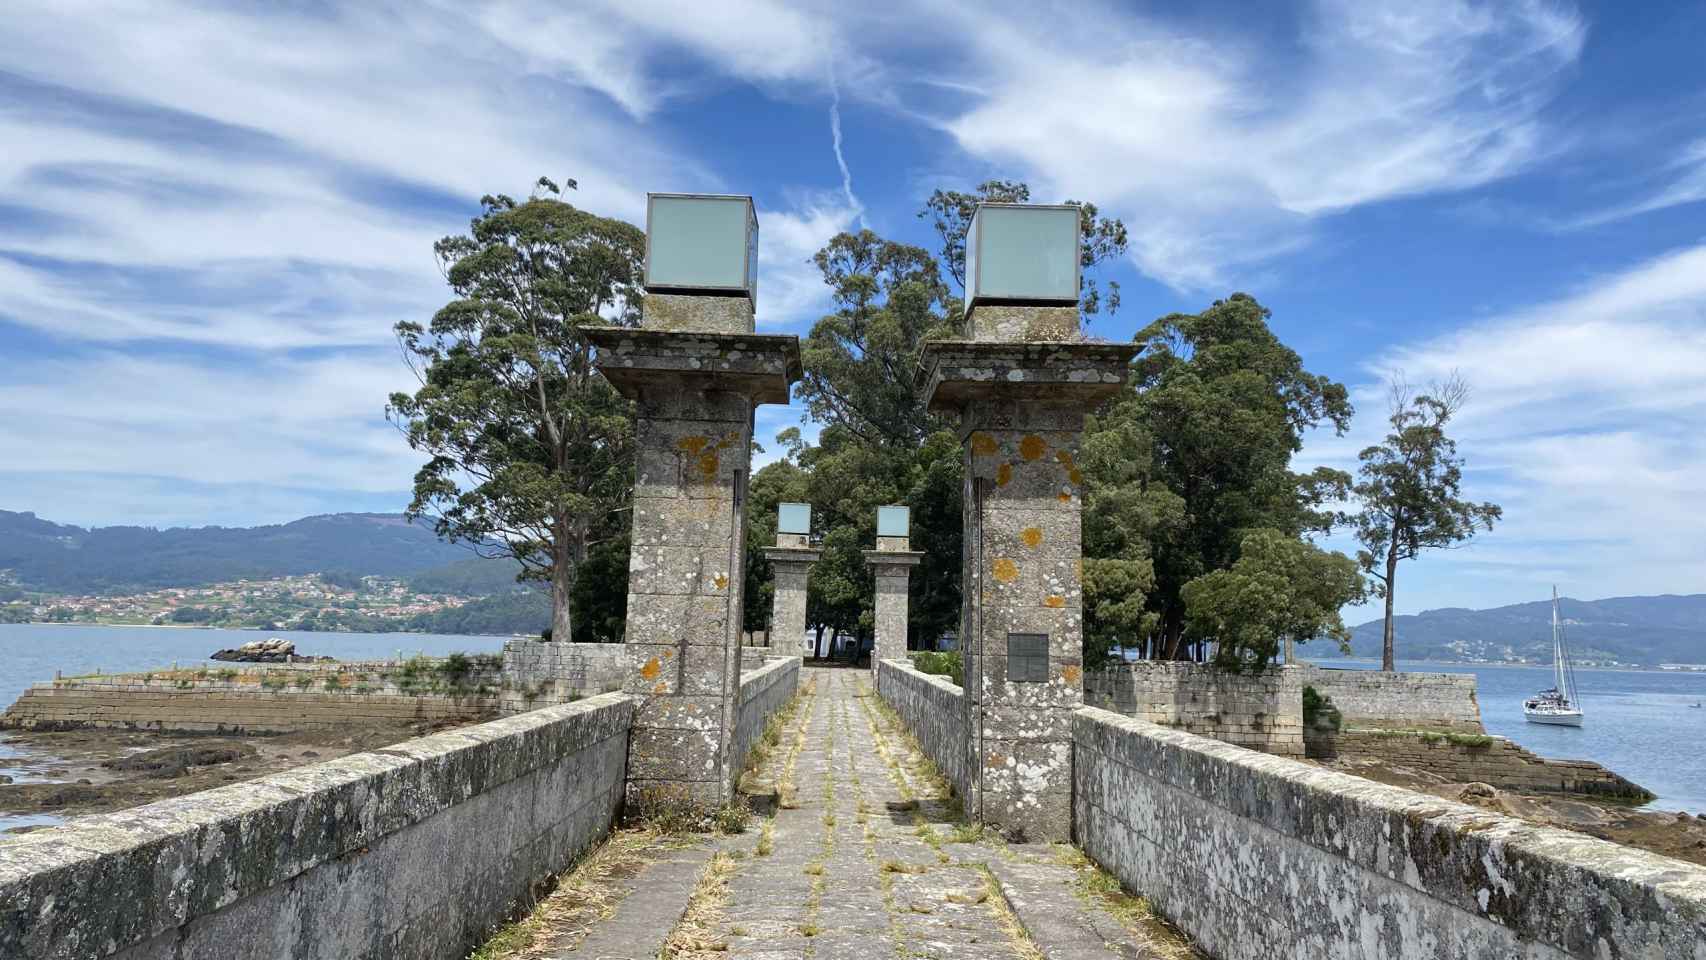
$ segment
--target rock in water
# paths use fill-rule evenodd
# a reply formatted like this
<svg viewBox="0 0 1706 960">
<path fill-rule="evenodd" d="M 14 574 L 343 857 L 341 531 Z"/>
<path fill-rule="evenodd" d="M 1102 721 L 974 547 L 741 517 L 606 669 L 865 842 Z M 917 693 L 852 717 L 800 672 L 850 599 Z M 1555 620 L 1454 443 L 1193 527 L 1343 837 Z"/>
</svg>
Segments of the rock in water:
<svg viewBox="0 0 1706 960">
<path fill-rule="evenodd" d="M 301 657 L 296 655 L 294 643 L 286 639 L 274 637 L 264 640 L 249 641 L 236 648 L 221 650 L 211 655 L 211 659 L 220 661 L 258 663 L 285 663 L 315 661 L 330 661 L 331 657 Z"/>
</svg>

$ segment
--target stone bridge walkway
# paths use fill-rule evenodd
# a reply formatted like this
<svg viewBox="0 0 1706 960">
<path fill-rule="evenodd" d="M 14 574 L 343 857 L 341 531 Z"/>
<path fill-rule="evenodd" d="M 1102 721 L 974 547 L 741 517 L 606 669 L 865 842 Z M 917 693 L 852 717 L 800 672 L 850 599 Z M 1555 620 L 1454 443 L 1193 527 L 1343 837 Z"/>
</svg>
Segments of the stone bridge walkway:
<svg viewBox="0 0 1706 960">
<path fill-rule="evenodd" d="M 1070 847 L 1008 845 L 961 823 L 933 769 L 878 698 L 866 670 L 809 668 L 803 673 L 800 705 L 758 771 L 748 774 L 746 785 L 761 793 L 774 784 L 780 799 L 772 815 L 755 817 L 746 831 L 693 850 L 664 853 L 625 877 L 628 894 L 605 917 L 551 950 L 514 953 L 516 957 L 701 958 L 860 960 L 879 957 L 1122 960 L 1194 956 L 1176 937 Z"/>
</svg>

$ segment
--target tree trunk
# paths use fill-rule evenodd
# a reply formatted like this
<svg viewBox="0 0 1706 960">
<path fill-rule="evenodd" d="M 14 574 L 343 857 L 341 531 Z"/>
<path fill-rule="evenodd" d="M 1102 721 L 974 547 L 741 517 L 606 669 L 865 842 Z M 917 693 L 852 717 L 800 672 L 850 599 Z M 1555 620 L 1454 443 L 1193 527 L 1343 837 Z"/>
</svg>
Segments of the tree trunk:
<svg viewBox="0 0 1706 960">
<path fill-rule="evenodd" d="M 554 525 L 555 542 L 552 575 L 552 638 L 554 642 L 570 643 L 573 639 L 571 617 L 572 597 L 578 566 L 578 552 L 571 540 L 572 531 L 567 517 L 558 516 Z"/>
<path fill-rule="evenodd" d="M 1386 561 L 1386 570 L 1384 596 L 1383 653 L 1382 669 L 1385 672 L 1395 672 L 1395 635 L 1393 614 L 1395 579 L 1395 570 L 1397 562 L 1397 542 L 1394 536 Z"/>
</svg>

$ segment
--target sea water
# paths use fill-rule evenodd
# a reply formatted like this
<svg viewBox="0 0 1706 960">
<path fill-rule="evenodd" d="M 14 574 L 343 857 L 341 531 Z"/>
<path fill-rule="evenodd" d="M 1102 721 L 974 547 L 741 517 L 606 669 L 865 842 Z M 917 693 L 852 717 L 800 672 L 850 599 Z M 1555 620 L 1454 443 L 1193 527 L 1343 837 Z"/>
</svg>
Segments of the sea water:
<svg viewBox="0 0 1706 960">
<path fill-rule="evenodd" d="M 1555 684 L 1551 666 L 1462 665 L 1400 661 L 1399 670 L 1441 673 L 1469 673 L 1477 677 L 1477 695 L 1486 732 L 1505 737 L 1545 758 L 1594 760 L 1658 795 L 1649 808 L 1706 814 L 1706 707 L 1695 709 L 1691 704 L 1706 703 L 1706 672 L 1576 669 L 1575 678 L 1585 722 L 1578 728 L 1527 723 L 1522 712 L 1522 701 Z M 1378 662 L 1322 659 L 1316 665 L 1329 668 L 1378 669 Z"/>
</svg>

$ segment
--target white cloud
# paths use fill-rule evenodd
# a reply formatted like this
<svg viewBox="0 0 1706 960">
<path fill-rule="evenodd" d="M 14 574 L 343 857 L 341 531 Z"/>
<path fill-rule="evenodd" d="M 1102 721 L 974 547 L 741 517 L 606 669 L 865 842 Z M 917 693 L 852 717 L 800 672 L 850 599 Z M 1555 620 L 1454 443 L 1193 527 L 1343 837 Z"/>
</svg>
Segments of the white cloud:
<svg viewBox="0 0 1706 960">
<path fill-rule="evenodd" d="M 1568 228 L 1590 227 L 1664 209 L 1706 201 L 1706 138 L 1700 138 L 1678 150 L 1659 175 L 1665 180 L 1663 185 L 1632 201 L 1607 207 L 1567 222 L 1563 225 Z"/>
<path fill-rule="evenodd" d="M 1296 64 L 1275 50 L 1231 38 L 1202 39 L 1160 22 L 1135 20 L 1107 9 L 1065 20 L 1046 12 L 1047 23 L 988 17 L 982 7 L 961 9 L 956 30 L 972 44 L 959 61 L 969 86 L 988 92 L 943 123 L 965 150 L 994 163 L 1014 164 L 1048 195 L 1094 197 L 1132 224 L 1133 257 L 1141 270 L 1181 290 L 1224 284 L 1229 273 L 1307 242 L 1312 222 L 1325 214 L 1400 196 L 1475 187 L 1520 169 L 1544 152 L 1540 112 L 1557 86 L 1558 76 L 1580 53 L 1584 27 L 1573 13 L 1535 3 L 1495 8 L 1465 3 L 1321 2 L 1307 20 Z"/>
<path fill-rule="evenodd" d="M 1700 592 L 1706 580 L 1706 513 L 1701 504 L 1701 478 L 1706 475 L 1706 377 L 1706 245 L 1674 251 L 1598 281 L 1572 295 L 1457 330 L 1434 340 L 1390 348 L 1368 370 L 1378 379 L 1400 369 L 1411 383 L 1424 383 L 1458 370 L 1473 388 L 1472 398 L 1452 430 L 1467 461 L 1465 496 L 1496 501 L 1506 509 L 1503 523 L 1469 550 L 1432 555 L 1415 565 L 1423 581 L 1439 581 L 1419 595 L 1400 590 L 1400 609 L 1412 611 L 1425 604 L 1481 605 L 1543 595 L 1550 581 L 1571 597 Z M 1383 389 L 1377 381 L 1354 391 L 1359 413 L 1351 437 L 1310 439 L 1305 460 L 1354 470 L 1356 450 L 1379 439 L 1385 425 Z"/>
</svg>

